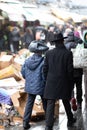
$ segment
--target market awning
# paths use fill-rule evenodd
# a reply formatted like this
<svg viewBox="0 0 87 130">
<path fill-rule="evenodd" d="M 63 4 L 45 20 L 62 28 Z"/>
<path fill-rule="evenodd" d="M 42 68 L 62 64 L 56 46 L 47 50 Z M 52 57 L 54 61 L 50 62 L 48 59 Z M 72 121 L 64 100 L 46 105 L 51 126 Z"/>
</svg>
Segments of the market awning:
<svg viewBox="0 0 87 130">
<path fill-rule="evenodd" d="M 60 24 L 64 24 L 64 22 L 55 16 L 54 16 L 50 13 L 40 10 L 42 9 L 34 8 L 25 8 L 25 10 L 28 14 L 32 16 L 34 20 L 38 19 L 42 22 L 40 23 L 54 23 L 55 22 L 59 24 L 60 22 Z"/>
<path fill-rule="evenodd" d="M 8 17 L 10 21 L 23 21 L 23 18 L 21 13 L 16 11 L 16 10 L 9 5 L 4 3 L 0 3 L 0 10 L 2 10 L 2 13 L 3 17 Z"/>
<path fill-rule="evenodd" d="M 26 11 L 22 6 L 22 4 L 16 4 L 16 6 L 12 5 L 14 4 L 9 4 L 9 6 L 15 10 L 17 11 L 15 12 L 17 12 L 23 16 L 25 16 L 27 21 L 34 21 L 34 20 L 33 16 Z"/>
<path fill-rule="evenodd" d="M 82 22 L 82 19 L 86 16 L 75 13 L 71 12 L 61 9 L 53 9 L 55 8 L 51 9 L 52 13 L 56 16 L 62 20 L 66 21 L 68 19 L 72 19 L 73 21 L 73 22 L 77 23 L 78 22 Z"/>
<path fill-rule="evenodd" d="M 34 21 L 35 20 L 34 17 L 25 10 L 23 9 L 21 4 L 15 4 L 17 5 L 12 4 L 2 3 L 0 3 L 0 9 L 6 13 L 5 15 L 7 15 L 7 17 L 8 17 L 10 21 L 23 21 L 24 19 L 23 15 L 24 17 L 25 15 L 26 20 L 29 21 Z"/>
</svg>

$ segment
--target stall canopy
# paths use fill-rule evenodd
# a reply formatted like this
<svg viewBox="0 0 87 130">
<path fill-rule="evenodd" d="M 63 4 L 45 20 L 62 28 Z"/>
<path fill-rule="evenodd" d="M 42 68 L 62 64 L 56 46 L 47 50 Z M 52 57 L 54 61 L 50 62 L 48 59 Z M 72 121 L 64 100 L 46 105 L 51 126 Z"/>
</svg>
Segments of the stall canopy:
<svg viewBox="0 0 87 130">
<path fill-rule="evenodd" d="M 19 21 L 17 22 L 21 21 L 24 21 L 25 18 L 27 21 L 36 21 L 34 20 L 38 19 L 42 22 L 40 23 L 46 24 L 53 23 L 55 22 L 59 24 L 64 24 L 63 20 L 61 20 L 57 17 L 51 14 L 51 12 L 47 12 L 42 10 L 35 6 L 33 7 L 29 7 L 28 9 L 28 6 L 23 6 L 23 4 L 21 3 L 14 3 L 16 4 L 11 3 L 7 3 L 1 2 L 0 5 L 0 10 L 2 10 L 3 18 L 4 16 L 9 18 L 10 21 Z"/>
<path fill-rule="evenodd" d="M 71 18 L 75 23 L 82 22 L 82 19 L 87 16 L 83 15 L 81 15 L 77 13 L 70 12 L 62 9 L 56 9 L 52 8 L 51 10 L 53 14 L 62 20 L 66 21 L 66 20 Z"/>
<path fill-rule="evenodd" d="M 49 12 L 42 11 L 41 9 L 35 8 L 24 8 L 26 12 L 32 16 L 34 20 L 38 19 L 42 22 L 40 23 L 51 23 L 55 22 L 59 24 L 64 24 L 63 20 L 61 20 L 57 17 L 53 15 Z"/>
<path fill-rule="evenodd" d="M 8 17 L 10 21 L 23 21 L 23 20 L 22 13 L 21 15 L 19 11 L 18 13 L 15 9 L 14 11 L 14 7 L 13 9 L 10 5 L 4 3 L 0 3 L 0 10 L 2 10 L 2 14 L 4 15 L 5 13 L 5 17 Z"/>
<path fill-rule="evenodd" d="M 31 14 L 27 13 L 22 7 L 21 4 L 16 4 L 16 5 L 9 3 L 10 4 L 4 3 L 0 3 L 0 11 L 1 9 L 4 15 L 5 13 L 5 17 L 8 17 L 10 21 L 23 21 L 24 19 L 23 15 L 24 16 L 26 17 L 26 20 L 31 21 L 35 20 L 34 19 Z"/>
</svg>

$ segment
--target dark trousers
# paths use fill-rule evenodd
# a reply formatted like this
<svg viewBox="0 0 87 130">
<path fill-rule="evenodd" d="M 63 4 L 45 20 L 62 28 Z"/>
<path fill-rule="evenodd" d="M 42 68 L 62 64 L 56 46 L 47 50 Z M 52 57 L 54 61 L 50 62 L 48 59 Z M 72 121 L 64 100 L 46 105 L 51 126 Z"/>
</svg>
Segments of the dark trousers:
<svg viewBox="0 0 87 130">
<path fill-rule="evenodd" d="M 78 77 L 74 77 L 74 83 L 76 87 L 76 98 L 78 103 L 81 103 L 82 101 L 82 75 Z"/>
<path fill-rule="evenodd" d="M 23 122 L 29 123 L 29 121 L 30 121 L 33 108 L 34 103 L 36 96 L 37 95 L 29 94 L 28 95 L 28 96 L 25 109 L 23 120 Z M 43 98 L 41 95 L 41 97 L 43 105 L 43 108 L 45 112 L 46 110 L 46 102 Z"/>
<path fill-rule="evenodd" d="M 55 100 L 47 100 L 47 104 L 46 115 L 46 125 L 47 127 L 51 127 L 52 129 L 54 122 L 54 114 L 55 104 Z M 71 108 L 70 101 L 65 99 L 66 100 L 62 100 L 66 113 L 67 117 L 67 119 L 72 121 L 73 117 L 73 112 L 72 114 Z"/>
<path fill-rule="evenodd" d="M 11 52 L 16 54 L 19 50 L 19 41 L 15 42 L 13 42 L 10 44 L 10 48 Z"/>
</svg>

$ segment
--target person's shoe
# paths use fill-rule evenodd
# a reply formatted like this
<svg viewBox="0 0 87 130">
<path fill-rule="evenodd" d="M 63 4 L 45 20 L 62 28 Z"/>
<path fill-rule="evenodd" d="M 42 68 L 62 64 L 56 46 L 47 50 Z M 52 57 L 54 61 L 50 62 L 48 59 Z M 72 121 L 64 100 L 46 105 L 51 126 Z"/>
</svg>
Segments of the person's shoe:
<svg viewBox="0 0 87 130">
<path fill-rule="evenodd" d="M 76 124 L 76 118 L 71 119 L 73 120 L 68 120 L 67 125 L 69 127 L 73 127 L 74 125 L 75 122 Z"/>
<path fill-rule="evenodd" d="M 23 126 L 24 130 L 26 130 L 30 128 L 31 127 L 29 123 L 23 122 Z"/>
<path fill-rule="evenodd" d="M 46 126 L 45 129 L 46 130 L 53 130 L 53 128 L 51 127 Z"/>
</svg>

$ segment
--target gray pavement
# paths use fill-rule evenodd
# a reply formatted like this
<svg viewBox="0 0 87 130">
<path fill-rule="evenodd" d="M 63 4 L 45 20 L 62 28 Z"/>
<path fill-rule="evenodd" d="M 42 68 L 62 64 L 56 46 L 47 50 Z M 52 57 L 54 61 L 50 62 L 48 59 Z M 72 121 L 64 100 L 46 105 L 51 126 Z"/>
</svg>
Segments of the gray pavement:
<svg viewBox="0 0 87 130">
<path fill-rule="evenodd" d="M 61 108 L 62 107 L 62 111 L 59 112 L 59 118 L 57 118 L 54 124 L 54 129 L 52 130 L 87 130 L 87 109 L 85 107 L 85 103 L 83 103 L 82 110 L 76 110 L 78 111 L 74 112 L 74 116 L 78 117 L 77 118 L 77 121 L 74 127 L 70 128 L 67 128 L 67 122 L 66 115 L 64 111 L 63 106 L 60 107 Z M 31 128 L 28 130 L 45 130 L 45 120 L 37 119 L 36 120 L 31 122 Z M 23 127 L 21 122 L 20 126 L 18 123 L 16 126 L 11 126 L 7 128 L 4 129 L 7 130 L 23 130 Z"/>
<path fill-rule="evenodd" d="M 74 112 L 73 110 L 74 116 L 78 117 L 77 118 L 77 122 L 76 122 L 74 127 L 70 128 L 67 128 L 67 121 L 66 114 L 64 108 L 62 104 L 62 102 L 60 99 L 59 104 L 59 116 L 55 121 L 53 130 L 87 130 L 87 106 L 86 108 L 87 104 L 84 103 L 87 102 L 85 97 L 84 84 L 83 85 L 83 97 L 82 110 L 78 110 Z M 45 120 L 42 118 L 37 118 L 33 119 L 30 123 L 31 123 L 31 128 L 28 130 L 45 130 Z M 4 129 L 0 129 L 1 130 L 23 130 L 23 127 L 22 122 L 20 123 L 16 123 L 15 126 L 4 127 L 6 128 Z"/>
</svg>

